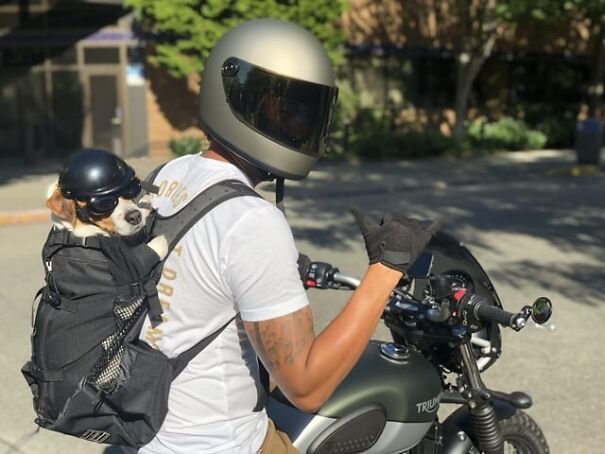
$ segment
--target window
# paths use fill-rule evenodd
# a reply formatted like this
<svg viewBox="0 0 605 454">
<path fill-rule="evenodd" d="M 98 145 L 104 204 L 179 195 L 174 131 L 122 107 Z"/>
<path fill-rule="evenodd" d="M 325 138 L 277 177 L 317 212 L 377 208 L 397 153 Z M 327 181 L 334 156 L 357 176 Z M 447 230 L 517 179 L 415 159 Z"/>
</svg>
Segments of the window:
<svg viewBox="0 0 605 454">
<path fill-rule="evenodd" d="M 120 61 L 119 48 L 115 47 L 96 47 L 94 48 L 86 48 L 84 51 L 84 64 L 119 64 Z"/>
</svg>

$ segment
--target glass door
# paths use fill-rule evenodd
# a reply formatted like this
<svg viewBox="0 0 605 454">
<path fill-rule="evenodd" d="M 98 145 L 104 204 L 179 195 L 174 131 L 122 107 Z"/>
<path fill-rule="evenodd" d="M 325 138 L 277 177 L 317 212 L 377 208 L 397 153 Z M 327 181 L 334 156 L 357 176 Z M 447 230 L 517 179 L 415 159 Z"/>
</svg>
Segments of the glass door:
<svg viewBox="0 0 605 454">
<path fill-rule="evenodd" d="M 80 49 L 84 75 L 86 95 L 86 123 L 84 139 L 85 146 L 100 148 L 110 151 L 119 156 L 123 156 L 124 147 L 123 138 L 124 131 L 123 124 L 124 100 L 124 71 L 120 48 L 116 46 L 99 45 Z"/>
<path fill-rule="evenodd" d="M 108 150 L 120 155 L 121 153 L 120 145 L 121 127 L 121 119 L 118 96 L 118 78 L 114 75 L 90 75 L 89 77 L 91 126 L 92 140 L 91 146 Z"/>
<path fill-rule="evenodd" d="M 122 105 L 120 93 L 120 80 L 118 72 L 112 73 L 90 73 L 86 74 L 87 108 L 87 115 L 85 141 L 86 146 L 104 149 L 110 151 L 119 156 L 123 155 L 122 142 L 123 129 L 122 114 Z"/>
</svg>

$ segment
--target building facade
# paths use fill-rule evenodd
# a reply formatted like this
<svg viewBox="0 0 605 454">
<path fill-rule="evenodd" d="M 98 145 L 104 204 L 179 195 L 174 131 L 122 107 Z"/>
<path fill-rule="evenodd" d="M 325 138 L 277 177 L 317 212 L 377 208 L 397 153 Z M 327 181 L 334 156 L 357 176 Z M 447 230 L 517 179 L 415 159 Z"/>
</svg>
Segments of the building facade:
<svg viewBox="0 0 605 454">
<path fill-rule="evenodd" d="M 44 158 L 63 158 L 80 147 L 101 147 L 124 157 L 151 156 L 169 156 L 168 140 L 182 136 L 201 136 L 197 118 L 198 74 L 179 80 L 171 78 L 164 70 L 144 64 L 145 46 L 134 31 L 132 17 L 121 5 L 122 0 L 0 0 L 0 159 L 9 158 L 32 162 Z M 359 99 L 359 107 L 382 117 L 393 117 L 393 124 L 437 130 L 446 135 L 450 134 L 455 118 L 453 107 L 456 85 L 457 42 L 466 35 L 460 31 L 450 1 L 438 2 L 415 0 L 408 2 L 351 0 L 350 7 L 340 22 L 349 37 L 347 63 L 340 68 L 339 79 L 349 82 L 352 91 Z M 469 117 L 507 115 L 529 119 L 565 114 L 572 126 L 584 99 L 584 87 L 590 78 L 593 30 L 581 20 L 563 18 L 558 26 L 547 24 L 519 27 L 499 38 L 498 50 L 488 61 L 473 85 Z"/>
<path fill-rule="evenodd" d="M 131 29 L 131 20 L 119 1 L 10 0 L 0 3 L 0 158 L 15 158 L 30 162 L 47 157 L 64 157 L 79 147 L 97 147 L 107 149 L 123 157 L 147 155 L 148 150 L 147 104 L 142 50 Z"/>
</svg>

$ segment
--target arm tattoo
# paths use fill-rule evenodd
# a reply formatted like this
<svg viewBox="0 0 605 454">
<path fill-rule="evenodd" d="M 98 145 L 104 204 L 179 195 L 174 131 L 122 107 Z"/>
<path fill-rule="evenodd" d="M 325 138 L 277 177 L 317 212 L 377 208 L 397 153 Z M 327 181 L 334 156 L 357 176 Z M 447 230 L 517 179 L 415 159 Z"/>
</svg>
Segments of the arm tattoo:
<svg viewBox="0 0 605 454">
<path fill-rule="evenodd" d="M 258 354 L 269 371 L 276 370 L 282 365 L 291 365 L 307 346 L 314 339 L 313 320 L 310 309 L 306 308 L 275 320 L 250 323 L 253 325 L 252 340 Z"/>
<path fill-rule="evenodd" d="M 264 346 L 260 330 L 260 322 L 253 322 L 254 331 L 254 335 L 255 339 L 251 340 L 257 351 L 258 356 L 262 359 L 263 363 L 267 369 L 267 371 L 271 371 L 274 367 Z"/>
</svg>

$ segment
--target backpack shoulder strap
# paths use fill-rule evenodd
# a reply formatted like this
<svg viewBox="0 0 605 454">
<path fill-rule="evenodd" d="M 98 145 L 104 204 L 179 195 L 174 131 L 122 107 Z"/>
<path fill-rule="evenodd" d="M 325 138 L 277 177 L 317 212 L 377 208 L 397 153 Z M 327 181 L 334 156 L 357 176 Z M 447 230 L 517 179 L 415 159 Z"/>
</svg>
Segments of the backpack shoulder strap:
<svg viewBox="0 0 605 454">
<path fill-rule="evenodd" d="M 209 345 L 216 337 L 225 330 L 230 323 L 236 318 L 232 317 L 231 319 L 217 330 L 187 350 L 175 357 L 170 359 L 170 362 L 173 367 L 173 380 L 183 371 L 189 362 Z"/>
<path fill-rule="evenodd" d="M 246 196 L 261 197 L 256 191 L 243 182 L 238 180 L 225 180 L 211 186 L 199 194 L 181 210 L 170 216 L 166 216 L 156 215 L 156 217 L 152 232 L 154 236 L 163 235 L 166 237 L 170 252 L 174 248 L 189 229 L 198 222 L 201 218 L 215 207 L 227 200 L 237 197 Z"/>
<path fill-rule="evenodd" d="M 157 186 L 154 185 L 154 182 L 157 176 L 167 163 L 163 163 L 152 170 L 142 182 L 143 188 L 148 192 L 157 193 Z"/>
<path fill-rule="evenodd" d="M 152 170 L 145 179 L 146 182 L 150 183 L 154 183 L 154 181 L 157 176 L 162 169 L 168 163 L 163 163 Z"/>
<path fill-rule="evenodd" d="M 240 180 L 232 179 L 219 182 L 211 186 L 199 194 L 181 210 L 171 216 L 163 216 L 157 215 L 152 229 L 153 236 L 165 235 L 168 243 L 168 250 L 171 252 L 188 230 L 194 225 L 206 214 L 215 207 L 227 200 L 238 197 L 245 196 L 261 197 L 257 192 Z M 234 316 L 225 324 L 207 337 L 203 339 L 187 350 L 176 357 L 170 360 L 173 367 L 173 380 L 181 373 L 190 361 L 209 345 L 234 319 Z"/>
</svg>

